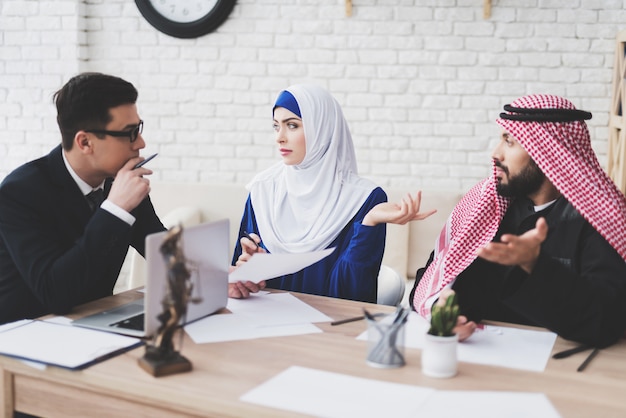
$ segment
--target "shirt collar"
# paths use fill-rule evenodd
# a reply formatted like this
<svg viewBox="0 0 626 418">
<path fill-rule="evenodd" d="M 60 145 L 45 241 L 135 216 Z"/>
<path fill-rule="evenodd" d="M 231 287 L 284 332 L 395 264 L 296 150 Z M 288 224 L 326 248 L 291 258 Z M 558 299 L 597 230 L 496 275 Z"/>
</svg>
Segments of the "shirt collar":
<svg viewBox="0 0 626 418">
<path fill-rule="evenodd" d="M 534 207 L 535 212 L 539 212 L 547 208 L 551 205 L 555 203 L 557 199 L 551 201 L 541 205 L 535 206 Z"/>
<path fill-rule="evenodd" d="M 83 194 L 83 195 L 87 195 L 93 190 L 100 188 L 104 188 L 104 180 L 100 185 L 94 189 L 90 185 L 80 178 L 76 172 L 74 171 L 66 157 L 65 150 L 63 150 L 62 155 L 65 166 L 69 173 Z"/>
</svg>

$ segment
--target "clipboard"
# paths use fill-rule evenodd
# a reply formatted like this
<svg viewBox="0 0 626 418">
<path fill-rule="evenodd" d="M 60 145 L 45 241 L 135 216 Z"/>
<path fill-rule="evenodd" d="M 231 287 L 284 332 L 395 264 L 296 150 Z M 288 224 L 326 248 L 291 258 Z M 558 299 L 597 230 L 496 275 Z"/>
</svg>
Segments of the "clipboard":
<svg viewBox="0 0 626 418">
<path fill-rule="evenodd" d="M 6 356 L 72 370 L 80 370 L 145 344 L 141 339 L 121 335 L 51 322 L 36 320 L 21 320 L 14 323 L 6 324 L 0 328 L 0 354 Z"/>
</svg>

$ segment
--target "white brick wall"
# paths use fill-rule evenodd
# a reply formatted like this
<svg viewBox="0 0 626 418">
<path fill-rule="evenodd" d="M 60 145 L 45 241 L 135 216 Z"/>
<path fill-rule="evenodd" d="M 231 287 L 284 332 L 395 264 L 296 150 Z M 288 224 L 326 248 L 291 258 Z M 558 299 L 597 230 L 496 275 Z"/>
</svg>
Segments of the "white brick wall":
<svg viewBox="0 0 626 418">
<path fill-rule="evenodd" d="M 159 33 L 142 18 L 132 0 L 1 0 L 0 5 L 0 179 L 18 165 L 46 153 L 60 141 L 51 96 L 70 77 L 80 71 L 100 71 L 119 75 L 139 87 L 139 111 L 145 122 L 146 153 L 161 152 L 151 166 L 156 180 L 197 181 L 220 181 L 244 184 L 258 171 L 277 161 L 270 119 L 273 100 L 281 89 L 298 82 L 315 82 L 329 89 L 343 106 L 353 132 L 361 173 L 384 186 L 465 190 L 488 173 L 490 151 L 500 131 L 494 121 L 503 105 L 518 96 L 531 93 L 563 94 L 580 107 L 595 114 L 590 124 L 594 147 L 602 163 L 606 164 L 608 121 L 616 33 L 626 29 L 626 0 L 493 0 L 491 19 L 484 20 L 481 0 L 353 0 L 353 17 L 345 17 L 344 0 L 239 0 L 228 21 L 212 34 L 193 40 L 176 39 Z"/>
</svg>

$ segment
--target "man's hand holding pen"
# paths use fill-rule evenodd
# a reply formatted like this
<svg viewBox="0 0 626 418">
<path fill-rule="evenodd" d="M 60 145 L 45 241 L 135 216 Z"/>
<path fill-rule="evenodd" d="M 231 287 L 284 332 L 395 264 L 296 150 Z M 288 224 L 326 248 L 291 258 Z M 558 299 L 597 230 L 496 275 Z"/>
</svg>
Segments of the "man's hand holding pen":
<svg viewBox="0 0 626 418">
<path fill-rule="evenodd" d="M 261 241 L 260 237 L 255 233 L 250 234 L 245 231 L 240 239 L 240 243 L 242 248 L 242 252 L 237 261 L 233 270 L 247 261 L 256 253 L 266 253 L 267 251 L 259 245 Z M 250 281 L 244 282 L 240 281 L 235 283 L 229 283 L 228 294 L 229 298 L 243 299 L 248 298 L 251 293 L 256 293 L 265 288 L 266 284 L 265 281 L 263 281 L 256 283 Z"/>
<path fill-rule="evenodd" d="M 153 171 L 141 166 L 156 156 L 155 154 L 145 159 L 139 160 L 141 157 L 132 158 L 116 173 L 115 178 L 107 198 L 111 202 L 129 213 L 138 206 L 148 195 L 150 191 L 150 181 L 145 177 L 153 173 Z"/>
</svg>

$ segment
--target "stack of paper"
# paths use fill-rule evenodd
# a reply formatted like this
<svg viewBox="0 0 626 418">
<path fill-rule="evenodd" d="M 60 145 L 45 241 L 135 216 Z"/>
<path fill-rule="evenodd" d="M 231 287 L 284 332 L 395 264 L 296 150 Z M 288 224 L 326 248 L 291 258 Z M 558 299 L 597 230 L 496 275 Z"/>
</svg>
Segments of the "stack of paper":
<svg viewBox="0 0 626 418">
<path fill-rule="evenodd" d="M 329 322 L 333 319 L 288 293 L 273 293 L 261 292 L 243 300 L 229 299 L 227 307 L 233 314 L 217 314 L 202 319 L 185 326 L 185 330 L 195 343 L 206 343 L 237 340 L 255 339 L 257 338 L 318 333 L 323 332 L 312 324 L 318 322 Z"/>
</svg>

